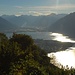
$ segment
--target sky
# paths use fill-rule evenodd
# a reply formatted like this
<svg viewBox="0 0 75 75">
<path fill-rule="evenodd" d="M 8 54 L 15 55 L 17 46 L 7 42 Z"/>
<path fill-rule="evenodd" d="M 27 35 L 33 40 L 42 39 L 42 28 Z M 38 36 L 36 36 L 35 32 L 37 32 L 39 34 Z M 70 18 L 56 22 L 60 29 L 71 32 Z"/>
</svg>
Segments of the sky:
<svg viewBox="0 0 75 75">
<path fill-rule="evenodd" d="M 14 15 L 18 16 L 23 15 L 37 15 L 35 16 L 42 15 L 48 15 L 52 13 L 60 14 L 65 13 L 70 13 L 75 12 L 75 0 L 0 0 L 0 15 Z"/>
</svg>

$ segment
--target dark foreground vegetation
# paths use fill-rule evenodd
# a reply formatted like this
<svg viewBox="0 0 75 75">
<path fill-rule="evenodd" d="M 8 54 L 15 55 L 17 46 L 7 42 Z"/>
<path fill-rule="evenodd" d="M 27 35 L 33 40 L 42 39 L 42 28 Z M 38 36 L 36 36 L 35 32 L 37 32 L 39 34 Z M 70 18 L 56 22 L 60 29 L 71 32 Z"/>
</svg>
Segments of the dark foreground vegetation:
<svg viewBox="0 0 75 75">
<path fill-rule="evenodd" d="M 50 58 L 47 57 L 47 53 L 41 49 L 36 45 L 35 44 L 33 40 L 30 36 L 23 34 L 16 34 L 14 33 L 12 37 L 8 39 L 5 34 L 1 33 L 0 34 L 0 75 L 73 75 L 75 71 L 74 69 L 69 70 L 69 69 L 64 70 L 64 68 L 60 69 L 56 67 L 50 63 Z"/>
</svg>

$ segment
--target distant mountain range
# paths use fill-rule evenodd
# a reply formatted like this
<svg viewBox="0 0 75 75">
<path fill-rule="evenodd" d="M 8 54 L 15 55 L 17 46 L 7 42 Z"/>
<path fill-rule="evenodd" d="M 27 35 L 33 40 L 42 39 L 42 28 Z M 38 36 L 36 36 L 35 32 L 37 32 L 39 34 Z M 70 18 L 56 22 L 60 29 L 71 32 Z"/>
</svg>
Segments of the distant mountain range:
<svg viewBox="0 0 75 75">
<path fill-rule="evenodd" d="M 1 17 L 5 19 L 15 25 L 19 27 L 20 28 L 37 28 L 41 30 L 42 29 L 46 31 L 47 28 L 55 22 L 61 18 L 67 15 L 65 14 L 59 14 L 57 15 L 53 13 L 47 16 L 41 15 L 43 16 L 38 16 L 24 15 L 19 16 L 9 15 L 2 15 Z"/>
<path fill-rule="evenodd" d="M 2 15 L 0 18 L 0 32 L 3 31 L 1 32 L 6 31 L 10 31 L 8 32 L 12 31 L 17 30 L 21 31 L 19 30 L 23 31 L 27 30 L 34 31 L 32 30 L 37 31 L 35 30 L 39 31 L 40 30 L 52 32 L 62 33 L 69 36 L 73 38 L 75 38 L 75 11 L 74 13 L 66 14 L 58 14 L 58 15 L 53 13 L 49 15 L 45 16 L 44 15 L 40 16 L 25 15 L 18 16 L 12 15 Z"/>
<path fill-rule="evenodd" d="M 0 17 L 0 32 L 5 32 L 15 29 L 16 26 L 11 23 L 8 21 Z"/>
<path fill-rule="evenodd" d="M 74 13 L 70 13 L 70 14 L 60 19 L 50 26 L 49 25 L 48 31 L 55 32 L 62 33 L 69 36 L 73 38 L 75 38 L 75 11 Z"/>
</svg>

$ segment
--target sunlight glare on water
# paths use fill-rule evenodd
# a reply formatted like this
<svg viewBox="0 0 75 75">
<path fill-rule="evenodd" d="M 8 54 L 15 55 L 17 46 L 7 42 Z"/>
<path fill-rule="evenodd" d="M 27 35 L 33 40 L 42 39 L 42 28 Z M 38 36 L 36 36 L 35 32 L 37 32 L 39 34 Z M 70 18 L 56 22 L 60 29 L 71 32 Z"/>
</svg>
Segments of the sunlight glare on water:
<svg viewBox="0 0 75 75">
<path fill-rule="evenodd" d="M 67 49 L 66 50 L 53 53 L 48 53 L 48 57 L 52 58 L 52 60 L 50 62 L 55 65 L 59 67 L 60 69 L 62 64 L 66 69 L 67 64 L 70 69 L 71 67 L 75 68 L 75 45 L 74 47 L 70 47 Z M 75 43 L 75 41 L 69 38 L 68 36 L 64 36 L 63 34 L 57 33 L 52 33 L 49 35 L 51 35 L 53 40 L 54 40 L 62 42 L 66 42 Z"/>
<path fill-rule="evenodd" d="M 60 68 L 62 64 L 66 69 L 67 64 L 70 69 L 71 67 L 75 68 L 75 47 L 72 47 L 64 51 L 60 51 L 55 53 L 48 53 L 48 57 L 54 58 L 51 60 L 51 63 L 59 67 Z M 70 51 L 70 49 L 71 49 L 71 50 Z M 72 49 L 73 49 L 73 50 L 72 51 Z M 60 66 L 60 64 L 61 64 L 61 65 Z"/>
<path fill-rule="evenodd" d="M 51 33 L 50 35 L 54 38 L 52 39 L 57 41 L 64 42 L 68 42 L 75 43 L 75 41 L 70 39 L 68 36 L 64 36 L 63 34 L 57 33 Z"/>
</svg>

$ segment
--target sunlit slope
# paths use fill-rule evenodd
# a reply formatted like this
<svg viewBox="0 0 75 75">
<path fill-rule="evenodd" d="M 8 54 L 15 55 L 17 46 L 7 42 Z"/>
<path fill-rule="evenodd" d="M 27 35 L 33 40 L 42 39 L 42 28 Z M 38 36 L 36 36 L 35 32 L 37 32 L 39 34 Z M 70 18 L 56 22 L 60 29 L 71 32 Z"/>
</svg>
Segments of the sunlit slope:
<svg viewBox="0 0 75 75">
<path fill-rule="evenodd" d="M 62 18 L 53 24 L 49 27 L 49 31 L 54 32 L 62 33 L 70 36 L 71 37 L 75 37 L 75 13 L 72 13 Z"/>
</svg>

